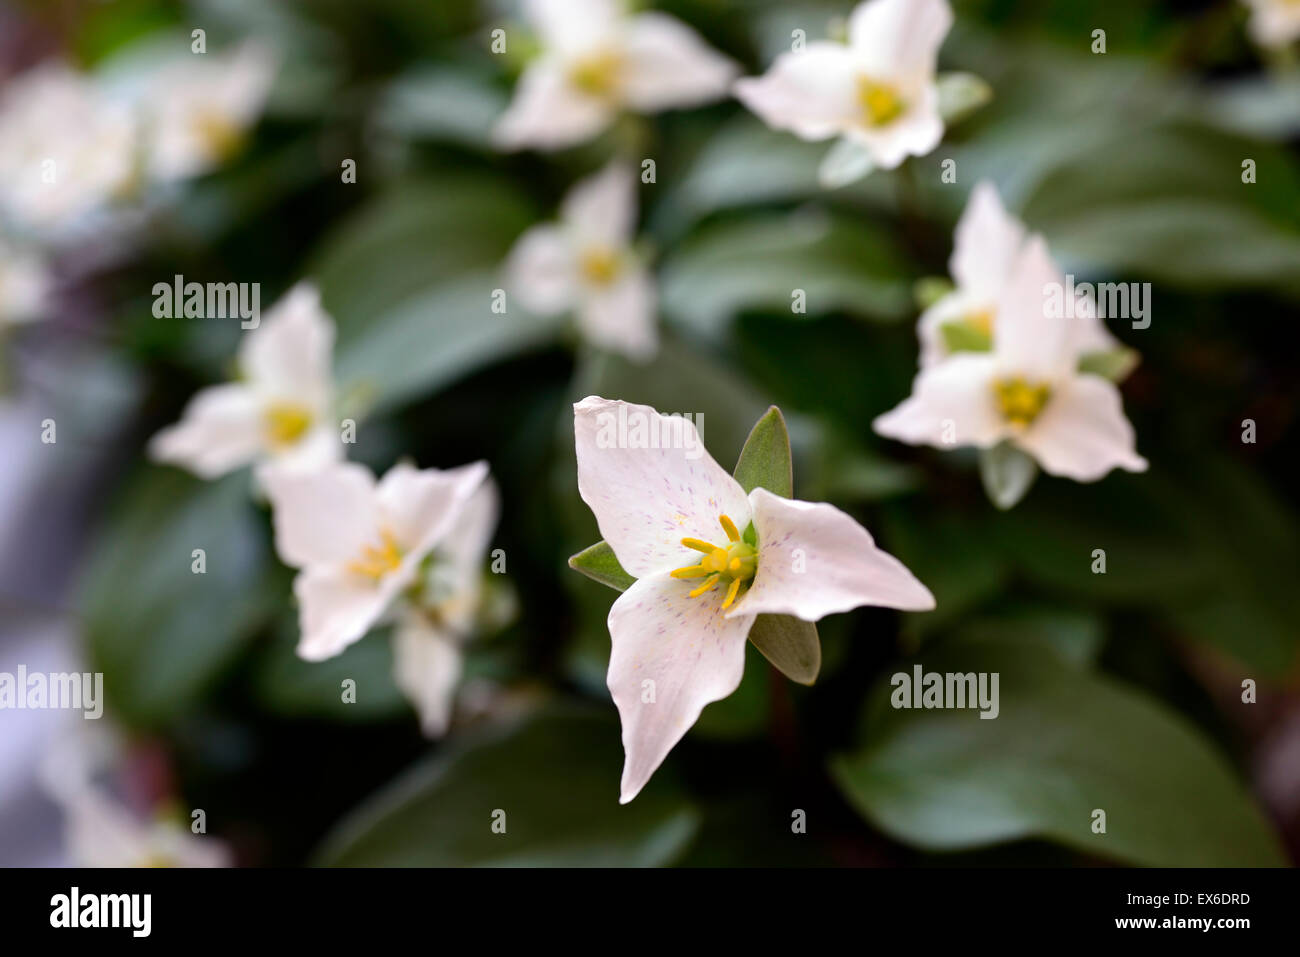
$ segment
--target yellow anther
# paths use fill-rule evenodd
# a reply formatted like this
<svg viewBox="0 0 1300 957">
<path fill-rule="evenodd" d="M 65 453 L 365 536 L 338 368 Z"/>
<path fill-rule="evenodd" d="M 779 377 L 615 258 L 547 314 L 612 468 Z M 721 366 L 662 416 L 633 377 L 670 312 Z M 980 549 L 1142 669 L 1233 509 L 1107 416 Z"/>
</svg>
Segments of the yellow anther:
<svg viewBox="0 0 1300 957">
<path fill-rule="evenodd" d="M 696 538 L 688 538 L 681 539 L 681 544 L 694 550 L 709 554 L 714 551 L 716 546 Z"/>
<path fill-rule="evenodd" d="M 741 540 L 741 535 L 732 519 L 728 516 L 724 514 L 720 516 L 719 521 L 730 542 L 737 542 Z"/>
<path fill-rule="evenodd" d="M 722 609 L 729 608 L 736 598 L 741 584 L 741 579 L 737 578 L 732 580 L 722 603 Z"/>
<path fill-rule="evenodd" d="M 716 586 L 720 577 L 716 574 L 712 574 L 702 585 L 689 592 L 689 597 L 693 598 L 698 597 Z"/>
<path fill-rule="evenodd" d="M 601 51 L 579 59 L 571 64 L 568 71 L 568 78 L 571 84 L 581 92 L 593 97 L 606 98 L 617 92 L 623 68 L 622 58 L 614 51 Z"/>
<path fill-rule="evenodd" d="M 868 126 L 877 127 L 885 126 L 897 119 L 905 111 L 905 105 L 896 88 L 889 84 L 878 82 L 868 77 L 859 77 L 857 87 L 858 101 Z"/>
<path fill-rule="evenodd" d="M 670 576 L 679 579 L 687 579 L 701 577 L 713 573 L 713 569 L 707 568 L 702 564 L 675 569 L 670 572 Z"/>
<path fill-rule="evenodd" d="M 582 275 L 587 281 L 595 285 L 604 285 L 609 283 L 620 273 L 622 261 L 618 252 L 610 247 L 602 246 L 591 246 L 584 250 L 579 257 L 579 268 Z"/>
<path fill-rule="evenodd" d="M 1032 383 L 1020 377 L 995 380 L 993 389 L 1000 413 L 1010 423 L 1019 427 L 1027 427 L 1036 419 L 1051 398 L 1051 387 L 1045 383 Z"/>
<path fill-rule="evenodd" d="M 742 540 L 740 532 L 734 521 L 728 515 L 721 515 L 718 520 L 729 540 L 727 547 L 720 547 L 696 538 L 682 538 L 682 546 L 704 553 L 698 564 L 676 569 L 670 572 L 671 577 L 678 579 L 688 579 L 705 577 L 706 581 L 689 593 L 690 597 L 695 598 L 711 590 L 721 581 L 726 581 L 728 585 L 723 607 L 728 607 L 737 599 L 742 584 L 755 576 L 757 565 L 757 548 Z"/>
<path fill-rule="evenodd" d="M 377 580 L 394 571 L 400 566 L 403 555 L 399 545 L 391 532 L 384 530 L 381 534 L 381 546 L 377 547 L 369 545 L 363 546 L 361 559 L 349 563 L 344 567 L 351 573 Z"/>
<path fill-rule="evenodd" d="M 264 410 L 264 424 L 268 440 L 273 446 L 280 447 L 296 443 L 311 427 L 314 417 L 311 409 L 301 404 L 290 402 L 273 402 Z"/>
</svg>

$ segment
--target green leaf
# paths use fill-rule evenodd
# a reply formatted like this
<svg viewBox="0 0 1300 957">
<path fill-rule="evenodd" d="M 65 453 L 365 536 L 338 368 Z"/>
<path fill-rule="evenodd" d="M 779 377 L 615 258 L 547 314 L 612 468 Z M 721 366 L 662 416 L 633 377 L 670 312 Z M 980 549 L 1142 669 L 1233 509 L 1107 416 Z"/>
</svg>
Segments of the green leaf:
<svg viewBox="0 0 1300 957">
<path fill-rule="evenodd" d="M 985 80 L 971 73 L 959 72 L 942 73 L 937 77 L 938 105 L 940 115 L 946 125 L 952 125 L 961 121 L 991 101 L 993 94 L 992 88 Z"/>
<path fill-rule="evenodd" d="M 856 752 L 833 759 L 832 774 L 846 797 L 865 817 L 895 839 L 926 850 L 958 850 L 1029 838 L 1047 839 L 1098 857 L 1149 866 L 1277 866 L 1284 863 L 1274 834 L 1231 766 L 1188 721 L 1141 693 L 1066 664 L 1054 651 L 1017 644 L 944 647 L 922 661 L 926 673 L 999 673 L 999 714 L 995 720 L 980 719 L 977 709 L 902 710 L 891 707 L 892 683 L 884 682 L 874 691 L 864 718 L 865 740 Z M 1092 833 L 1094 808 L 1106 811 L 1106 833 Z"/>
<path fill-rule="evenodd" d="M 273 574 L 264 531 L 249 502 L 249 473 L 241 471 L 209 484 L 172 468 L 149 468 L 139 475 L 111 515 L 91 557 L 80 599 L 94 668 L 103 672 L 112 709 L 129 723 L 157 725 L 198 704 L 196 699 L 241 650 L 288 587 L 287 575 Z M 205 573 L 192 572 L 195 548 L 204 550 Z"/>
<path fill-rule="evenodd" d="M 949 278 L 938 276 L 928 276 L 917 280 L 913 287 L 913 295 L 917 308 L 923 311 L 934 305 L 955 290 L 955 285 Z"/>
<path fill-rule="evenodd" d="M 1027 493 L 1040 471 L 1035 460 L 1009 442 L 1003 442 L 991 448 L 981 450 L 979 456 L 980 472 L 984 487 L 991 501 L 1000 509 L 1006 510 L 1015 506 Z"/>
<path fill-rule="evenodd" d="M 991 350 L 992 346 L 991 334 L 963 321 L 955 321 L 941 324 L 940 331 L 947 351 L 951 353 L 962 352 L 986 352 Z"/>
<path fill-rule="evenodd" d="M 570 557 L 568 561 L 569 567 L 596 581 L 623 592 L 637 580 L 623 569 L 611 547 L 602 540 Z"/>
<path fill-rule="evenodd" d="M 1120 382 L 1127 378 L 1140 362 L 1140 356 L 1135 350 L 1122 346 L 1111 350 L 1088 353 L 1081 356 L 1078 365 L 1078 372 L 1095 374 L 1114 382 Z"/>
<path fill-rule="evenodd" d="M 682 853 L 696 831 L 699 817 L 662 768 L 636 801 L 621 807 L 617 798 L 623 758 L 617 722 L 583 709 L 555 708 L 533 715 L 513 727 L 461 740 L 403 775 L 348 816 L 327 838 L 316 860 L 327 866 L 444 867 L 483 866 L 655 866 L 670 863 Z M 495 821 L 504 821 L 504 832 L 494 832 Z"/>
<path fill-rule="evenodd" d="M 747 493 L 760 486 L 775 494 L 785 498 L 793 497 L 793 474 L 790 441 L 784 417 L 776 406 L 772 406 L 755 424 L 740 454 L 733 476 Z"/>
<path fill-rule="evenodd" d="M 821 648 L 816 625 L 788 615 L 774 614 L 759 614 L 749 632 L 749 639 L 771 664 L 793 681 L 806 685 L 813 685 L 819 673 L 821 664 Z"/>
<path fill-rule="evenodd" d="M 818 168 L 818 180 L 823 187 L 830 190 L 842 188 L 870 174 L 875 167 L 875 163 L 870 152 L 857 142 L 847 138 L 842 138 L 835 141 L 824 157 Z"/>
</svg>

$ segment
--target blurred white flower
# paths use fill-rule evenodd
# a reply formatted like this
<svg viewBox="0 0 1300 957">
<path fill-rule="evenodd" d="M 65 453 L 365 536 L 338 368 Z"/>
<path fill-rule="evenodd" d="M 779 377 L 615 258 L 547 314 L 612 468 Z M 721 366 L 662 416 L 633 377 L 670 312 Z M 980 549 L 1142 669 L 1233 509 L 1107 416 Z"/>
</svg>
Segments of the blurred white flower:
<svg viewBox="0 0 1300 957">
<path fill-rule="evenodd" d="M 607 682 L 621 716 L 625 757 L 620 802 L 630 802 L 708 704 L 732 694 L 742 679 L 746 639 L 758 613 L 786 614 L 810 621 L 868 604 L 919 611 L 935 607 L 932 595 L 899 561 L 876 547 L 869 533 L 852 518 L 832 505 L 784 499 L 760 487 L 748 493 L 702 449 L 694 423 L 682 417 L 662 416 L 651 407 L 589 397 L 574 406 L 579 491 L 624 570 L 638 579 L 612 605 L 608 618 L 612 647 Z M 677 437 L 654 448 L 619 448 L 602 435 L 606 423 L 619 418 L 620 406 L 639 421 L 661 420 L 659 435 Z"/>
<path fill-rule="evenodd" d="M 316 286 L 305 282 L 294 287 L 242 341 L 238 361 L 243 380 L 203 389 L 187 404 L 180 422 L 157 433 L 148 445 L 151 458 L 182 466 L 205 478 L 213 478 L 256 461 L 272 461 L 286 467 L 309 469 L 342 458 L 341 435 L 331 413 L 333 394 L 331 359 L 335 331 L 332 319 L 322 310 Z"/>
<path fill-rule="evenodd" d="M 271 467 L 261 475 L 272 506 L 276 548 L 284 563 L 300 569 L 293 586 L 300 612 L 299 656 L 308 661 L 327 660 L 361 638 L 407 593 L 415 606 L 422 606 L 427 576 L 437 574 L 439 561 L 429 559 L 439 547 L 454 552 L 461 547 L 477 549 L 487 518 L 468 519 L 464 514 L 487 478 L 487 463 L 479 462 L 450 470 L 416 469 L 405 463 L 392 467 L 378 483 L 368 469 L 353 463 L 336 463 L 308 473 Z M 455 590 L 432 602 L 430 615 L 446 614 L 452 627 L 460 624 L 462 592 Z M 428 660 L 398 667 L 408 688 L 415 688 L 414 668 L 428 669 Z M 472 542 L 456 542 L 451 538 L 462 522 L 470 522 Z M 451 579 L 459 584 L 468 567 L 459 560 L 449 562 Z"/>
<path fill-rule="evenodd" d="M 732 62 L 709 48 L 693 30 L 670 16 L 654 12 L 628 15 L 617 0 L 524 0 L 523 13 L 539 35 L 543 53 L 521 75 L 513 100 L 494 131 L 495 142 L 504 149 L 557 149 L 585 141 L 605 129 L 622 109 L 646 113 L 697 105 L 724 97 L 737 70 Z"/>
<path fill-rule="evenodd" d="M 10 246 L 0 237 L 0 331 L 5 325 L 29 322 L 41 318 L 48 303 L 51 286 L 51 279 L 45 263 L 35 253 Z"/>
<path fill-rule="evenodd" d="M 149 71 L 145 88 L 141 92 L 141 106 L 144 116 L 147 170 L 150 176 L 163 183 L 194 177 L 210 171 L 235 155 L 243 147 L 245 136 L 260 117 L 276 73 L 276 57 L 260 43 L 249 41 L 230 53 L 180 56 Z"/>
<path fill-rule="evenodd" d="M 511 252 L 506 265 L 508 285 L 527 309 L 546 316 L 573 309 L 580 332 L 596 346 L 640 360 L 651 358 L 659 346 L 655 321 L 657 300 L 653 277 L 631 248 L 636 222 L 636 175 L 631 167 L 615 161 L 596 175 L 575 185 L 561 206 L 559 222 L 534 226 L 522 235 Z"/>
<path fill-rule="evenodd" d="M 483 596 L 484 561 L 499 516 L 498 491 L 489 477 L 477 487 L 436 546 L 420 583 L 419 598 L 404 609 L 394 633 L 394 681 L 416 708 L 427 737 L 441 737 L 449 725 L 455 691 L 462 673 L 461 645 L 469 638 L 475 626 Z"/>
<path fill-rule="evenodd" d="M 853 9 L 848 22 L 848 43 L 810 42 L 802 51 L 782 53 L 763 77 L 739 79 L 734 85 L 735 96 L 773 128 L 790 131 L 804 140 L 818 141 L 842 136 L 880 168 L 895 169 L 908 155 L 927 155 L 941 140 L 944 128 L 936 83 L 937 53 L 954 19 L 947 0 L 869 0 Z"/>
<path fill-rule="evenodd" d="M 49 63 L 28 71 L 7 85 L 0 99 L 0 214 L 16 228 L 56 239 L 77 231 L 133 191 L 138 181 L 139 130 L 135 115 L 126 103 L 104 93 L 92 79 L 59 63 Z"/>
<path fill-rule="evenodd" d="M 921 345 L 921 366 L 928 367 L 950 355 L 949 339 L 972 343 L 972 352 L 990 348 L 997 315 L 998 304 L 1024 249 L 1026 234 L 1024 225 L 1006 211 L 994 186 L 989 181 L 982 181 L 975 186 L 955 230 L 954 247 L 948 266 L 956 288 L 925 311 L 920 318 L 918 329 Z M 1113 349 L 1119 344 L 1106 330 L 1096 310 L 1092 308 L 1085 317 L 1079 317 L 1078 347 L 1081 354 Z M 1035 293 L 1034 304 L 1041 303 L 1040 290 Z"/>
<path fill-rule="evenodd" d="M 1300 2 L 1296 0 L 1242 0 L 1250 7 L 1252 12 L 1248 27 L 1250 33 L 1255 42 L 1264 47 L 1286 47 L 1300 38 Z"/>
<path fill-rule="evenodd" d="M 943 448 L 965 445 L 988 448 L 1007 440 L 1036 460 L 1049 473 L 1082 481 L 1098 480 L 1115 467 L 1144 472 L 1148 463 L 1136 453 L 1134 432 L 1123 411 L 1117 386 L 1100 376 L 1077 371 L 1084 321 L 1051 314 L 1044 291 L 1065 285 L 1041 237 L 1034 236 L 1025 245 L 997 304 L 991 352 L 960 353 L 921 370 L 915 381 L 911 397 L 873 422 L 877 433 L 911 444 L 928 444 Z"/>
</svg>

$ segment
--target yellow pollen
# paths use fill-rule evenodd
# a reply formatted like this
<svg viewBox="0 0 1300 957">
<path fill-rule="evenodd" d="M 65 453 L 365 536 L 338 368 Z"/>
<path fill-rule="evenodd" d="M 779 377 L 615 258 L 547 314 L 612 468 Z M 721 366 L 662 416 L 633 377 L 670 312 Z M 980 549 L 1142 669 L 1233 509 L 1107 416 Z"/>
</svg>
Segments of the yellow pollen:
<svg viewBox="0 0 1300 957">
<path fill-rule="evenodd" d="M 1019 427 L 1027 427 L 1037 418 L 1051 397 L 1051 387 L 1045 383 L 1032 383 L 1020 377 L 995 380 L 993 388 L 999 410 L 1003 417 L 1012 424 Z"/>
<path fill-rule="evenodd" d="M 313 413 L 307 406 L 291 402 L 276 402 L 269 405 L 264 411 L 264 422 L 268 439 L 273 446 L 279 447 L 294 444 L 304 435 L 313 423 Z"/>
<path fill-rule="evenodd" d="M 568 80 L 576 89 L 589 96 L 606 99 L 616 93 L 619 86 L 623 67 L 622 59 L 615 51 L 601 51 L 579 59 L 569 66 Z"/>
<path fill-rule="evenodd" d="M 857 87 L 858 103 L 861 108 L 868 126 L 879 127 L 887 125 L 900 117 L 905 110 L 906 106 L 895 87 L 886 83 L 880 83 L 868 77 L 859 77 Z"/>
<path fill-rule="evenodd" d="M 621 268 L 621 258 L 617 251 L 605 246 L 592 246 L 583 251 L 579 258 L 579 268 L 583 277 L 589 282 L 596 285 L 605 285 L 612 281 L 618 274 Z"/>
<path fill-rule="evenodd" d="M 400 566 L 403 554 L 393 534 L 386 529 L 381 532 L 381 545 L 377 547 L 368 545 L 363 547 L 361 559 L 346 564 L 346 570 L 357 575 L 377 580 L 394 571 Z"/>
<path fill-rule="evenodd" d="M 728 539 L 728 546 L 720 547 L 696 538 L 684 538 L 680 541 L 685 547 L 704 553 L 698 564 L 682 567 L 670 572 L 671 577 L 678 579 L 705 578 L 704 582 L 688 593 L 693 599 L 708 592 L 724 581 L 729 584 L 721 607 L 728 608 L 735 601 L 743 584 L 755 576 L 757 565 L 757 549 L 743 540 L 738 528 L 730 517 L 722 515 L 718 520 Z"/>
</svg>

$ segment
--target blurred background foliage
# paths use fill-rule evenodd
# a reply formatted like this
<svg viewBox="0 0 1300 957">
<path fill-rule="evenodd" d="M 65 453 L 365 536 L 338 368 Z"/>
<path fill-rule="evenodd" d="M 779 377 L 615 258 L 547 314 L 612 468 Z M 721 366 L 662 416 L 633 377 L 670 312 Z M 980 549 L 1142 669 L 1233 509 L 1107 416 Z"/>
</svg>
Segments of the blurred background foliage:
<svg viewBox="0 0 1300 957">
<path fill-rule="evenodd" d="M 933 154 L 832 193 L 816 185 L 822 146 L 770 131 L 735 102 L 622 122 L 599 141 L 555 155 L 494 153 L 486 141 L 521 62 L 489 53 L 489 29 L 518 24 L 509 5 L 445 0 L 30 3 L 25 43 L 95 67 L 146 36 L 205 27 L 211 49 L 249 34 L 274 41 L 285 58 L 269 111 L 244 154 L 155 218 L 139 255 L 76 280 L 66 310 L 25 346 L 78 439 L 97 448 L 97 492 L 76 600 L 92 662 L 105 672 L 113 714 L 171 755 L 182 792 L 246 863 L 437 864 L 1281 864 L 1300 850 L 1298 508 L 1296 302 L 1300 292 L 1300 72 L 1265 68 L 1243 29 L 1247 8 L 1235 2 L 960 0 L 940 66 L 978 73 L 993 86 L 993 103 L 950 130 Z M 382 471 L 403 455 L 430 467 L 488 458 L 504 495 L 499 533 L 520 614 L 505 631 L 473 645 L 462 711 L 447 742 L 431 746 L 393 683 L 387 642 L 367 639 L 323 665 L 297 661 L 290 581 L 244 472 L 210 484 L 143 462 L 142 445 L 200 387 L 227 377 L 238 325 L 153 319 L 150 287 L 179 272 L 192 279 L 260 281 L 265 305 L 301 278 L 315 279 L 339 328 L 335 370 L 362 423 L 352 457 Z M 569 571 L 565 558 L 600 537 L 576 493 L 570 402 L 592 393 L 703 415 L 707 447 L 729 468 L 754 420 L 773 402 L 788 416 L 795 453 L 795 495 L 847 508 L 936 593 L 937 611 L 906 616 L 871 608 L 823 621 L 823 675 L 811 690 L 785 681 L 751 649 L 742 688 L 707 710 L 640 799 L 618 806 L 619 724 L 603 682 L 611 592 Z M 1063 267 L 1083 279 L 1153 282 L 1153 323 L 1140 332 L 1112 319 L 1111 331 L 1143 357 L 1123 393 L 1151 472 L 1082 485 L 1043 477 L 1014 511 L 1000 514 L 983 497 L 974 456 L 905 447 L 874 437 L 869 423 L 908 393 L 916 362 L 914 284 L 946 273 L 953 225 L 973 184 L 992 178 L 1012 211 L 1046 236 Z M 657 182 L 640 187 L 644 233 L 660 278 L 663 351 L 645 367 L 588 351 L 565 323 L 488 311 L 503 259 L 515 238 L 615 150 L 656 159 Z M 850 4 L 668 0 L 660 4 L 756 74 L 803 28 L 814 39 Z M 930 670 L 1001 672 L 1001 717 L 890 709 L 888 675 L 918 662 Z M 505 850 L 488 829 L 493 808 L 507 808 L 514 839 Z M 209 574 L 190 575 L 189 550 L 206 546 Z M 342 678 L 358 680 L 358 705 L 338 703 Z M 807 290 L 808 315 L 790 314 L 793 288 Z M 1109 833 L 1089 832 L 1094 807 L 1107 809 Z M 1259 704 L 1240 703 L 1244 678 L 1259 682 Z M 940 183 L 943 159 L 957 160 L 958 184 Z M 1090 573 L 1092 549 L 1106 549 L 1107 574 Z M 357 183 L 340 183 L 342 159 L 357 160 Z M 1107 30 L 1107 54 L 1088 52 L 1096 28 Z M 1242 159 L 1257 161 L 1258 183 L 1242 184 Z M 807 811 L 807 835 L 791 834 L 793 810 Z M 1244 418 L 1258 422 L 1256 444 L 1241 443 Z"/>
</svg>

